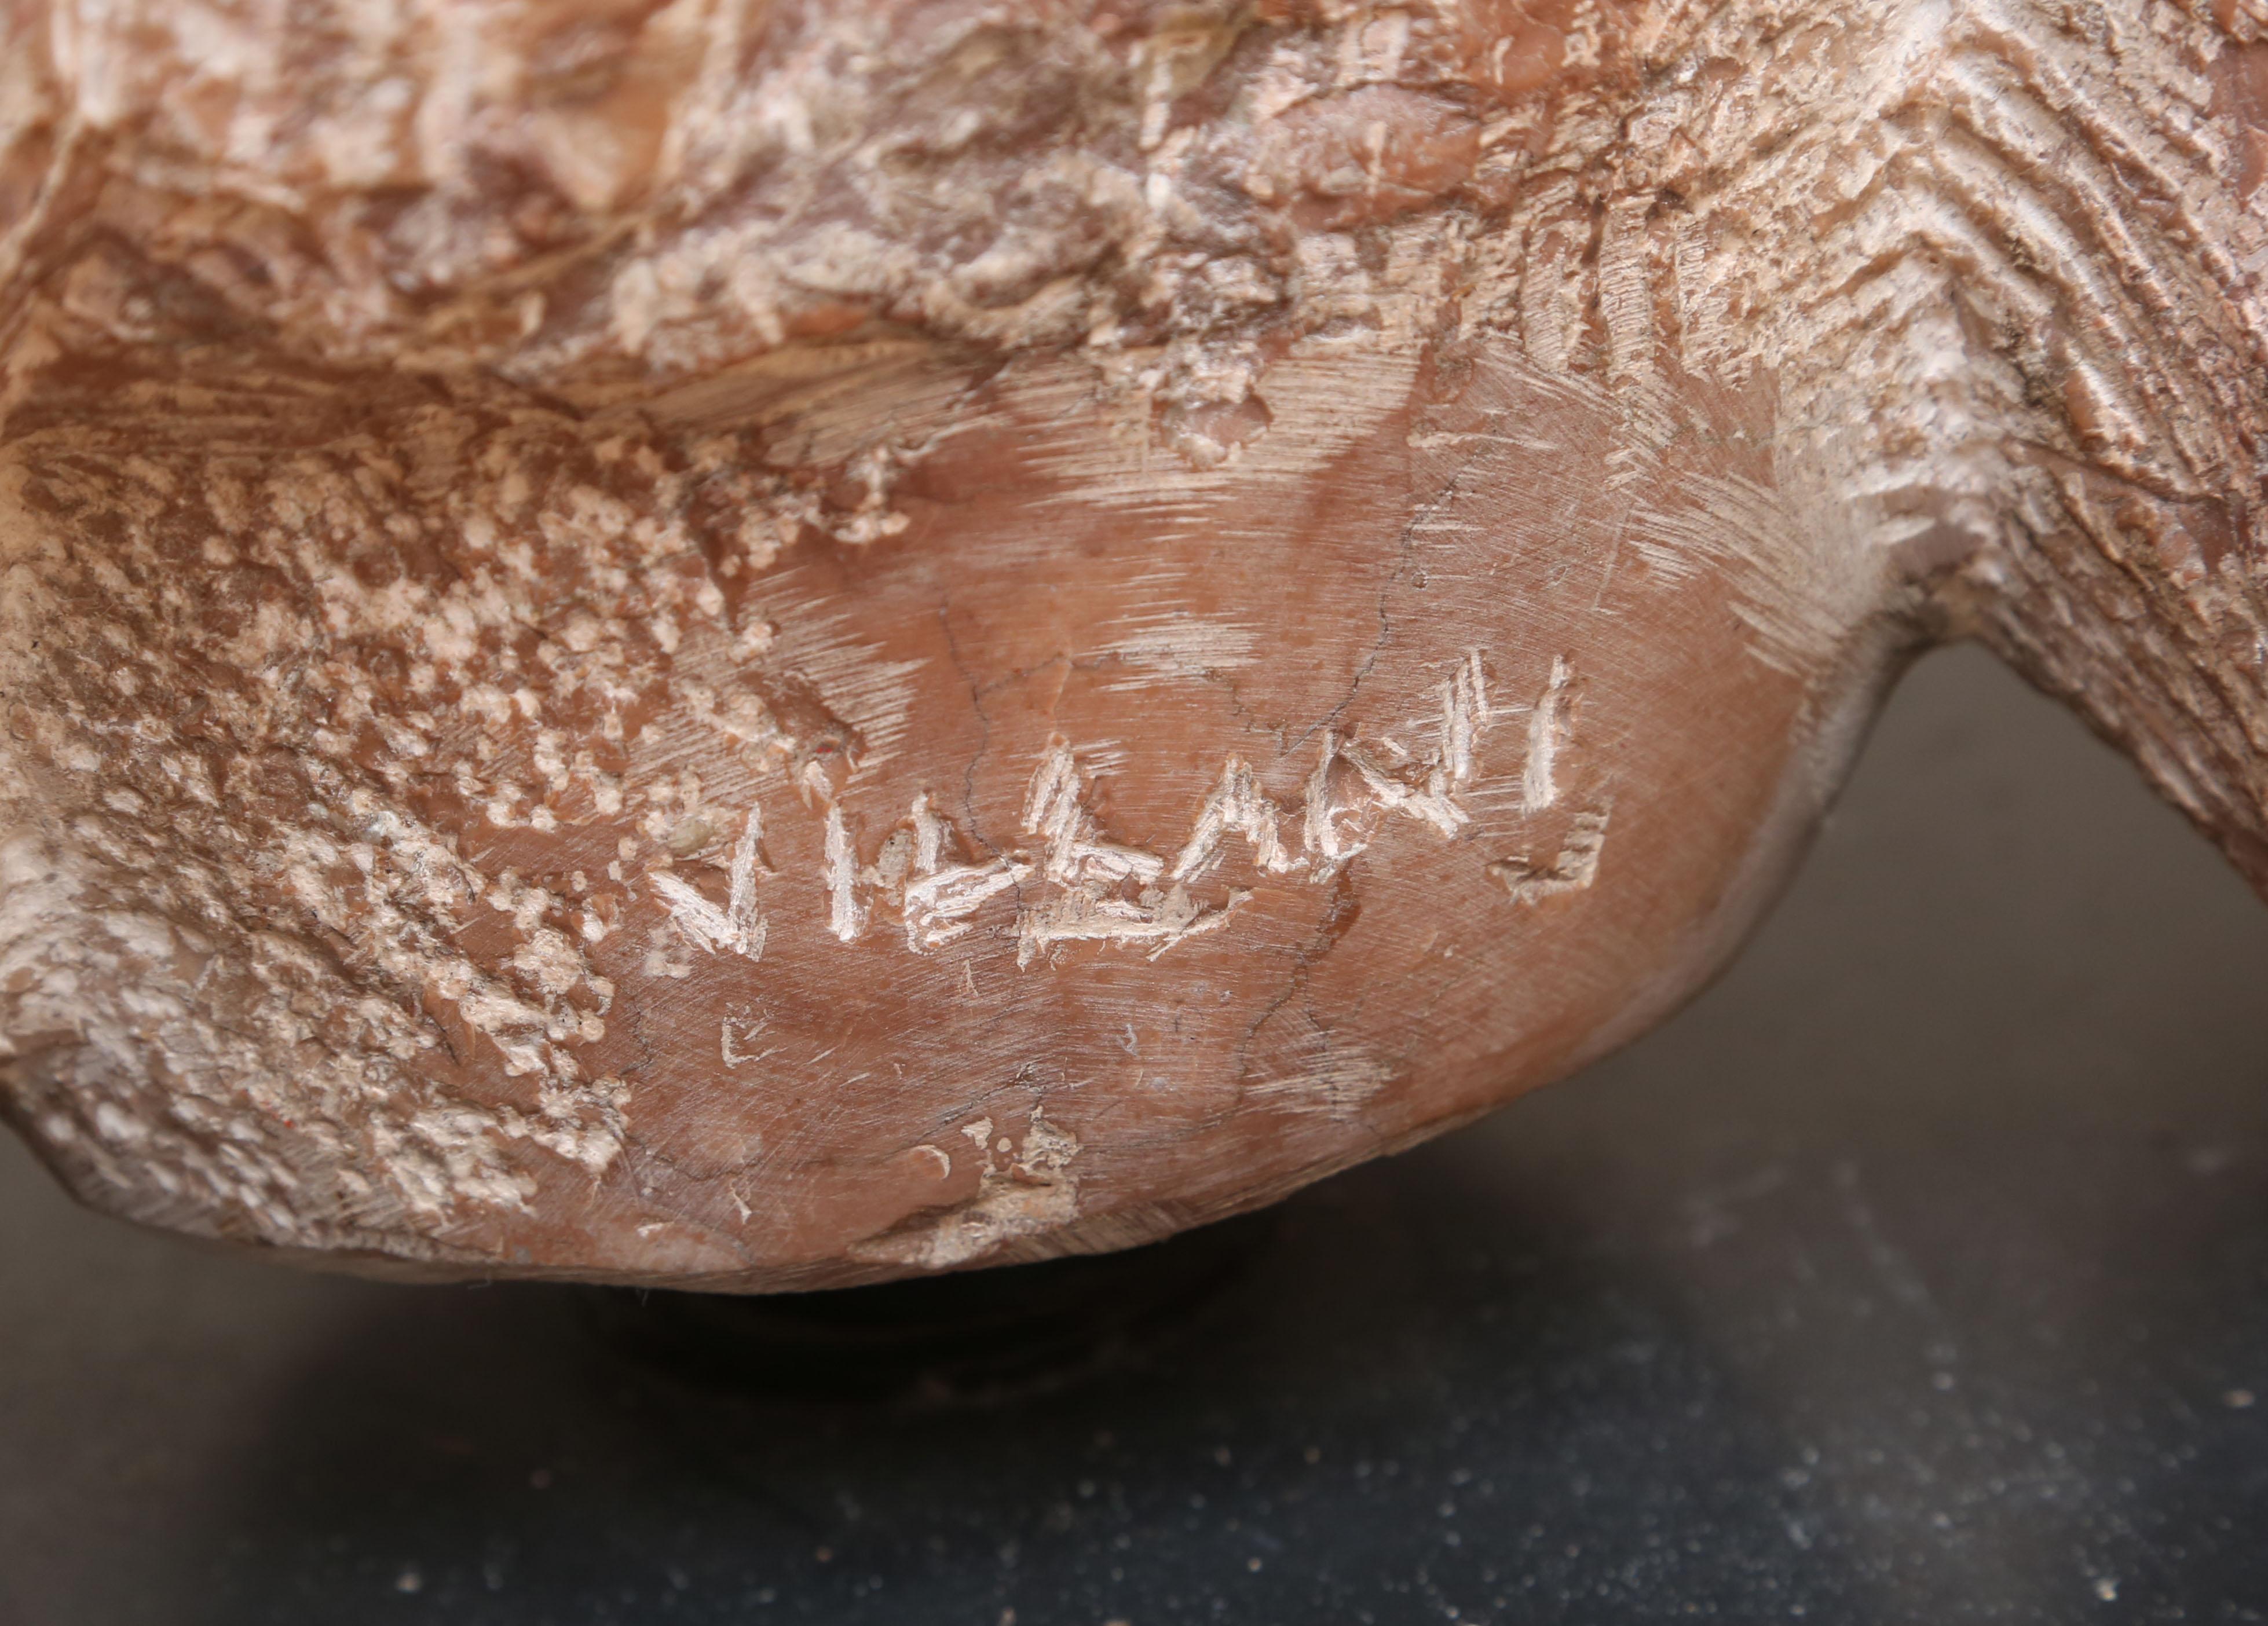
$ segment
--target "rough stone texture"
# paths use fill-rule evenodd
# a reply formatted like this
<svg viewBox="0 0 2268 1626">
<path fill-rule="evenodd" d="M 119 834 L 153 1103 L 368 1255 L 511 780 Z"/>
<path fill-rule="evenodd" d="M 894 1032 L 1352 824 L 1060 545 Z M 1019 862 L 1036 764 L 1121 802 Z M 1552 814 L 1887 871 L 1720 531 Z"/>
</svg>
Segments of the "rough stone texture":
<svg viewBox="0 0 2268 1626">
<path fill-rule="evenodd" d="M 1984 636 L 2117 738 L 2258 883 L 2268 884 L 2268 551 L 2261 435 L 2268 418 L 2268 8 L 2073 0 L 1351 4 L 322 4 L 12 0 L 0 19 L 0 1100 L 83 1199 L 150 1222 L 412 1273 L 567 1275 L 764 1291 L 1126 1244 L 1256 1203 L 1557 1078 L 1669 1009 L 1722 960 L 1801 842 L 1899 661 L 1926 638 Z"/>
</svg>

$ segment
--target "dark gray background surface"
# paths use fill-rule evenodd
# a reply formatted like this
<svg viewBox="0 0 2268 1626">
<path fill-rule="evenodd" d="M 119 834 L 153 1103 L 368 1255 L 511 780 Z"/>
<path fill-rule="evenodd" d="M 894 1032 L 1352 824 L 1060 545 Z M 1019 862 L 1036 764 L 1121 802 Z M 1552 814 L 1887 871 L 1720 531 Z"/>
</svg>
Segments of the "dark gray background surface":
<svg viewBox="0 0 2268 1626">
<path fill-rule="evenodd" d="M 146 1235 L 76 1210 L 11 1142 L 0 1158 L 0 1622 L 36 1626 L 431 1622 L 1287 1622 L 1737 1621 L 2257 1621 L 2268 1616 L 2268 909 L 2119 761 L 1981 656 L 1967 651 L 1928 660 L 1899 693 L 1798 884 L 1730 975 L 1675 1021 L 1621 1056 L 1470 1130 L 1314 1188 L 1268 1217 L 1109 1262 L 741 1307 L 542 1288 L 410 1289 L 298 1274 Z"/>
</svg>

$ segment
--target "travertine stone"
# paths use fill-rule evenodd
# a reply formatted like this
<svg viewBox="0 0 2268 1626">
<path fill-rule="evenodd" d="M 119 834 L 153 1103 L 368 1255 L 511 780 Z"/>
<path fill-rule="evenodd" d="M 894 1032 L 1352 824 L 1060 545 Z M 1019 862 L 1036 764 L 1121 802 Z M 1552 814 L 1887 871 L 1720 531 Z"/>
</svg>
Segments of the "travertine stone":
<svg viewBox="0 0 2268 1626">
<path fill-rule="evenodd" d="M 525 1274 L 777 1290 L 1127 1244 L 1230 1211 L 1487 1110 L 1656 1020 L 1721 963 L 1799 849 L 1898 664 L 1930 639 L 1981 636 L 2117 738 L 2258 884 L 2267 884 L 2268 7 L 2260 0 L 1720 0 L 977 4 L 973 1 L 4 0 L 0 40 L 0 1101 L 79 1196 L 149 1223 L 423 1275 Z"/>
</svg>

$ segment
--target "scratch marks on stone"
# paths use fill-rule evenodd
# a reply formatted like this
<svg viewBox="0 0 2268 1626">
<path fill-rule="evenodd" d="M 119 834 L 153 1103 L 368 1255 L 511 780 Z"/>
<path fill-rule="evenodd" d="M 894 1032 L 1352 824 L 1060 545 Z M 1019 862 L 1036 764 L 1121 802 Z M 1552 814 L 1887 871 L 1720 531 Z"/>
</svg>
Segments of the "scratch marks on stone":
<svg viewBox="0 0 2268 1626">
<path fill-rule="evenodd" d="M 969 919 L 986 901 L 1030 879 L 1035 865 L 1020 854 L 1001 855 L 982 863 L 968 861 L 954 821 L 936 811 L 927 791 L 916 796 L 906 817 L 884 839 L 875 862 L 862 865 L 854 826 L 840 804 L 828 807 L 824 874 L 831 931 L 845 944 L 863 938 L 878 903 L 896 907 L 901 916 L 908 950 L 924 953 L 963 936 L 971 929 Z"/>
<path fill-rule="evenodd" d="M 1488 873 L 1518 904 L 1532 905 L 1549 898 L 1587 890 L 1596 880 L 1611 812 L 1610 806 L 1575 813 L 1561 849 L 1551 860 L 1542 864 L 1522 857 L 1500 859 L 1489 864 Z"/>
<path fill-rule="evenodd" d="M 1077 1218 L 1079 1181 L 1071 1166 L 1082 1147 L 1075 1137 L 1046 1119 L 1035 1107 L 1020 1145 L 1004 1137 L 995 1142 L 993 1120 L 983 1117 L 963 1126 L 960 1132 L 977 1148 L 983 1159 L 977 1195 L 965 1203 L 941 1215 L 932 1213 L 851 1248 L 854 1257 L 940 1269 L 972 1262 L 1015 1240 L 1060 1229 Z M 918 1149 L 942 1157 L 932 1145 Z"/>
<path fill-rule="evenodd" d="M 1085 806 L 1085 784 L 1070 743 L 1058 738 L 1051 742 L 1031 781 L 1023 816 L 1023 833 L 1045 839 L 1045 874 L 1049 880 L 1066 887 L 1097 882 L 1111 884 L 1129 879 L 1143 882 L 1156 881 L 1165 868 L 1164 860 L 1153 854 L 1099 838 L 1094 820 Z"/>
<path fill-rule="evenodd" d="M 829 928 L 836 938 L 846 944 L 857 941 L 865 930 L 868 912 L 859 896 L 858 856 L 840 804 L 830 804 L 827 809 L 824 855 L 824 874 L 829 901 Z"/>
<path fill-rule="evenodd" d="M 687 881 L 667 872 L 656 872 L 650 877 L 656 892 L 665 901 L 676 925 L 688 939 L 711 954 L 727 951 L 754 960 L 761 959 L 766 938 L 766 924 L 755 899 L 762 829 L 760 807 L 751 805 L 731 862 L 727 902 L 721 909 Z"/>
<path fill-rule="evenodd" d="M 854 618 L 846 612 L 822 607 L 824 600 L 782 605 L 777 615 L 777 630 L 766 653 L 777 669 L 795 673 L 816 695 L 824 695 L 827 710 L 852 730 L 860 744 L 852 772 L 870 781 L 874 771 L 890 761 L 903 741 L 926 662 L 889 658 L 885 649 L 858 636 Z"/>
<path fill-rule="evenodd" d="M 902 882 L 902 910 L 908 949 L 919 953 L 944 945 L 971 931 L 968 920 L 986 901 L 1028 879 L 1034 866 L 1018 856 L 998 856 L 982 864 L 947 860 L 948 851 L 957 851 L 958 844 L 951 821 L 934 813 L 926 792 L 916 798 L 909 816 L 913 834 L 912 873 Z M 893 862 L 899 856 L 886 843 L 884 857 L 874 872 L 877 883 L 887 888 L 897 882 Z"/>
<path fill-rule="evenodd" d="M 1116 635 L 1096 652 L 1122 661 L 1128 671 L 1105 683 L 1104 688 L 1123 691 L 1145 689 L 1160 680 L 1201 680 L 1217 673 L 1249 666 L 1260 640 L 1252 629 L 1232 622 L 1207 620 L 1177 608 L 1130 618 L 1127 629 Z"/>
<path fill-rule="evenodd" d="M 1339 742 L 1335 732 L 1326 728 L 1322 732 L 1316 767 L 1304 785 L 1302 846 L 1319 861 L 1319 866 L 1335 874 L 1342 863 L 1363 850 L 1366 842 L 1343 833 L 1336 820 L 1347 804 L 1334 794 L 1334 774 L 1339 761 Z"/>
<path fill-rule="evenodd" d="M 719 1060 L 728 1069 L 766 1059 L 775 1053 L 773 1048 L 756 1050 L 751 1048 L 768 1032 L 770 1023 L 762 1017 L 737 1012 L 725 1015 L 719 1026 Z"/>
<path fill-rule="evenodd" d="M 1736 475 L 1691 478 L 1681 494 L 1685 500 L 1674 509 L 1640 508 L 1631 515 L 1631 530 L 1636 550 L 1665 582 L 1675 585 L 1712 569 L 1724 571 L 1734 592 L 1734 613 L 1755 632 L 1751 651 L 1768 666 L 1794 674 L 1808 671 L 1831 652 L 1878 596 L 1881 560 L 1861 569 L 1836 551 L 1822 554 L 1793 501 L 1783 492 Z"/>
<path fill-rule="evenodd" d="M 919 952 L 936 947 L 963 935 L 970 929 L 966 920 L 991 898 L 1015 887 L 1032 873 L 1029 865 L 1002 857 L 980 865 L 959 865 L 943 867 L 907 885 L 904 916 L 909 947 Z"/>
<path fill-rule="evenodd" d="M 1351 837 L 1337 822 L 1342 815 L 1375 811 L 1403 813 L 1427 824 L 1446 839 L 1457 836 L 1472 817 L 1457 799 L 1458 792 L 1475 783 L 1478 748 L 1495 722 L 1481 652 L 1472 650 L 1438 687 L 1440 714 L 1435 747 L 1430 756 L 1419 760 L 1390 738 L 1371 742 L 1341 739 L 1327 731 L 1305 794 L 1307 825 L 1302 843 L 1328 867 L 1368 846 L 1368 837 Z M 1360 786 L 1351 796 L 1337 769 L 1343 763 Z"/>
<path fill-rule="evenodd" d="M 1480 777 L 1480 748 L 1497 718 L 1482 653 L 1469 651 L 1438 686 L 1439 716 L 1434 749 L 1421 757 L 1390 739 L 1359 740 L 1326 731 L 1297 806 L 1278 806 L 1247 761 L 1232 754 L 1197 813 L 1192 830 L 1168 868 L 1155 855 L 1103 839 L 1086 810 L 1077 760 L 1067 741 L 1054 741 L 1035 774 L 1026 806 L 1026 831 L 1048 842 L 1043 872 L 1053 891 L 1020 911 L 1020 964 L 1029 964 L 1042 950 L 1069 940 L 1107 940 L 1152 945 L 1152 958 L 1193 935 L 1223 927 L 1251 894 L 1232 889 L 1226 901 L 1207 908 L 1188 890 L 1221 865 L 1232 835 L 1243 838 L 1255 871 L 1264 876 L 1300 876 L 1311 885 L 1330 885 L 1344 864 L 1373 843 L 1382 822 L 1398 813 L 1425 823 L 1444 839 L 1460 837 L 1473 817 L 1457 798 Z M 1548 807 L 1558 798 L 1555 761 L 1568 743 L 1572 669 L 1565 657 L 1555 657 L 1547 686 L 1532 713 L 1522 789 L 1523 809 Z M 1597 865 L 1594 842 L 1568 860 L 1586 887 Z M 1300 823 L 1296 842 L 1285 832 Z"/>
<path fill-rule="evenodd" d="M 1453 782 L 1460 786 L 1470 782 L 1474 775 L 1476 747 L 1490 728 L 1492 717 L 1488 697 L 1485 673 L 1478 650 L 1469 651 L 1450 679 L 1440 686 L 1442 710 L 1440 755 Z M 1554 658 L 1555 680 L 1565 666 L 1563 658 Z"/>
<path fill-rule="evenodd" d="M 1454 837 L 1470 818 L 1450 794 L 1447 769 L 1437 761 L 1424 769 L 1422 782 L 1415 785 L 1394 771 L 1394 765 L 1383 761 L 1377 747 L 1349 741 L 1338 747 L 1339 756 L 1355 769 L 1369 795 L 1385 810 L 1404 813 L 1429 824 L 1444 837 Z"/>
<path fill-rule="evenodd" d="M 1060 367 L 1036 368 L 1003 383 L 1004 407 L 1012 416 L 1034 423 L 1079 423 L 1083 431 L 1028 446 L 1026 457 L 1062 487 L 1061 501 L 1086 507 L 1188 516 L 1205 512 L 1235 496 L 1266 488 L 1299 494 L 1313 474 L 1358 445 L 1408 398 L 1418 369 L 1414 353 L 1351 347 L 1310 337 L 1265 369 L 1242 358 L 1211 359 L 1204 345 L 1183 345 L 1157 366 L 1094 375 Z M 1224 445 L 1202 434 L 1173 430 L 1174 408 L 1182 399 L 1212 407 L 1260 400 L 1266 408 L 1266 427 L 1255 437 Z M 1106 428 L 1100 436 L 1085 430 L 1101 416 Z M 1162 426 L 1155 411 L 1160 404 L 1169 408 Z"/>
<path fill-rule="evenodd" d="M 1357 1117 L 1365 1105 L 1393 1081 L 1393 1071 L 1366 1050 L 1333 1041 L 1328 1035 L 1319 1034 L 1309 1056 L 1295 1073 L 1251 1085 L 1247 1094 L 1256 1101 L 1343 1122 Z"/>
<path fill-rule="evenodd" d="M 1085 804 L 1086 786 L 1070 745 L 1059 738 L 1051 743 L 1033 776 L 1024 812 L 1024 833 L 1046 842 L 1041 870 L 1046 885 L 1041 897 L 1020 909 L 1018 959 L 1024 967 L 1060 943 L 1104 941 L 1145 947 L 1153 960 L 1184 939 L 1219 929 L 1251 894 L 1232 890 L 1226 902 L 1208 908 L 1193 898 L 1180 879 L 1160 887 L 1167 863 L 1158 855 L 1102 839 Z"/>
<path fill-rule="evenodd" d="M 1249 890 L 1232 890 L 1226 903 L 1209 909 L 1198 903 L 1182 887 L 1145 887 L 1134 900 L 1114 896 L 1090 884 L 1057 893 L 1021 913 L 1019 931 L 1019 966 L 1027 966 L 1045 952 L 1059 945 L 1076 941 L 1104 941 L 1146 947 L 1152 960 L 1187 938 L 1220 929 L 1251 896 Z"/>
<path fill-rule="evenodd" d="M 1538 811 L 1550 807 L 1558 797 L 1555 772 L 1557 755 L 1569 731 L 1563 707 L 1573 676 L 1565 658 L 1555 656 L 1547 688 L 1530 714 L 1526 764 L 1522 775 L 1522 804 L 1527 811 Z"/>
<path fill-rule="evenodd" d="M 1388 735 L 1362 739 L 1327 731 L 1295 801 L 1279 805 L 1249 761 L 1231 754 L 1195 810 L 1187 837 L 1167 855 L 1114 838 L 1091 808 L 1090 759 L 1123 760 L 1123 748 L 1106 741 L 1084 753 L 1058 735 L 1042 752 L 1023 795 L 1020 830 L 1030 845 L 978 859 L 925 791 L 883 835 L 870 863 L 861 847 L 862 822 L 827 782 L 814 778 L 811 796 L 825 807 L 821 880 L 828 931 L 846 945 L 865 938 L 880 909 L 896 911 L 908 951 L 924 954 L 967 936 L 987 904 L 1012 894 L 1017 960 L 1025 968 L 1066 945 L 1090 941 L 1137 949 L 1153 960 L 1190 938 L 1222 930 L 1255 895 L 1250 887 L 1208 887 L 1241 844 L 1255 875 L 1328 887 L 1401 815 L 1451 841 L 1467 835 L 1475 817 L 1460 798 L 1483 789 L 1483 747 L 1500 717 L 1481 651 L 1463 655 L 1434 687 L 1432 747 L 1412 750 Z M 730 897 L 722 908 L 666 870 L 651 877 L 680 934 L 706 953 L 761 956 L 767 925 L 755 901 L 762 825 L 752 806 L 732 864 Z M 1570 742 L 1573 669 L 1562 655 L 1529 714 L 1519 805 L 1524 813 L 1550 808 L 1559 799 L 1558 764 Z M 1603 825 L 1549 865 L 1505 860 L 1493 870 L 1519 899 L 1589 885 Z"/>
<path fill-rule="evenodd" d="M 1249 767 L 1240 758 L 1232 755 L 1225 764 L 1219 782 L 1207 798 L 1192 834 L 1174 863 L 1170 878 L 1178 883 L 1201 877 L 1219 864 L 1222 839 L 1232 833 L 1244 836 L 1253 845 L 1255 866 L 1272 874 L 1286 874 L 1302 867 L 1303 862 L 1285 849 L 1279 834 L 1278 808 L 1262 791 Z"/>
</svg>

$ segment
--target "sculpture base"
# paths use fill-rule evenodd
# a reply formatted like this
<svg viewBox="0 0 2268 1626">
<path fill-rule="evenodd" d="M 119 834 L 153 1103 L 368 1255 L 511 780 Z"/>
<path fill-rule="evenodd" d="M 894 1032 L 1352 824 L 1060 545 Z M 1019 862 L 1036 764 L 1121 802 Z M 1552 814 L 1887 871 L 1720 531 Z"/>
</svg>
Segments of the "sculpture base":
<svg viewBox="0 0 2268 1626">
<path fill-rule="evenodd" d="M 1265 1212 L 1219 1223 L 1142 1248 L 827 1291 L 752 1297 L 609 1288 L 590 1290 L 585 1304 L 597 1337 L 637 1361 L 701 1386 L 773 1396 L 953 1405 L 982 1403 L 1064 1387 L 1137 1365 L 1196 1328 L 1276 1229 L 1274 1216 Z"/>
</svg>

